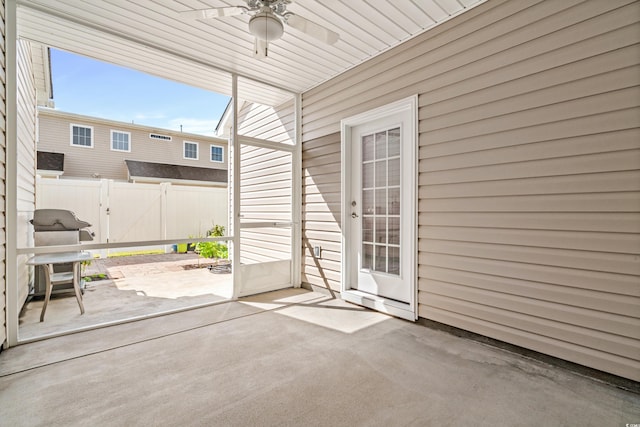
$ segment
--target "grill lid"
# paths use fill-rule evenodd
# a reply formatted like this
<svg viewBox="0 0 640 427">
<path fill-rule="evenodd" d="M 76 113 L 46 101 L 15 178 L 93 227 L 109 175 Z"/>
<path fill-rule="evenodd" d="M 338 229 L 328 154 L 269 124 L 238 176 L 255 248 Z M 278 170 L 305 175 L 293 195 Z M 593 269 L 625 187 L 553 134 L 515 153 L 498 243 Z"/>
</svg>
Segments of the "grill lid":
<svg viewBox="0 0 640 427">
<path fill-rule="evenodd" d="M 74 212 L 68 210 L 58 209 L 38 209 L 34 211 L 34 218 L 30 221 L 34 227 L 34 231 L 60 231 L 79 230 L 83 228 L 91 226 L 91 224 L 85 221 L 78 219 Z"/>
</svg>

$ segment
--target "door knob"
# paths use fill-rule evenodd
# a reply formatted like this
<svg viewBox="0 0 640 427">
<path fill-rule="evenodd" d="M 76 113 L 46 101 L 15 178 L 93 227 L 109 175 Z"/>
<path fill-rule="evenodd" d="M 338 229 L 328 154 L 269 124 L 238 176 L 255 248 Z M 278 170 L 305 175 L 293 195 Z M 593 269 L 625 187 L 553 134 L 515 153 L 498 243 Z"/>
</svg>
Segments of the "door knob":
<svg viewBox="0 0 640 427">
<path fill-rule="evenodd" d="M 351 214 L 352 218 L 356 218 L 358 217 L 357 213 L 354 212 Z"/>
</svg>

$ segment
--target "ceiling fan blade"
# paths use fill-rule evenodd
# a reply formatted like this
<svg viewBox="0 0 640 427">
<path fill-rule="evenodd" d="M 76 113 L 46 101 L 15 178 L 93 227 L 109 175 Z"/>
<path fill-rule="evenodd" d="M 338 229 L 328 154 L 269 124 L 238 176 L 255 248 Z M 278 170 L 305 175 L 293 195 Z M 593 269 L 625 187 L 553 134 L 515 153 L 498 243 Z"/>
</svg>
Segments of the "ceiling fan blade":
<svg viewBox="0 0 640 427">
<path fill-rule="evenodd" d="M 226 7 L 203 9 L 187 11 L 180 12 L 183 16 L 194 19 L 208 19 L 229 16 L 239 15 L 245 13 L 247 10 L 247 8 L 240 6 L 235 6 L 231 7 Z"/>
<path fill-rule="evenodd" d="M 268 53 L 268 41 L 255 38 L 254 45 L 254 57 L 262 59 L 262 58 L 266 58 Z"/>
<path fill-rule="evenodd" d="M 331 45 L 337 42 L 340 38 L 339 34 L 320 25 L 294 14 L 289 14 L 286 18 L 286 23 L 290 26 L 318 40 Z"/>
</svg>

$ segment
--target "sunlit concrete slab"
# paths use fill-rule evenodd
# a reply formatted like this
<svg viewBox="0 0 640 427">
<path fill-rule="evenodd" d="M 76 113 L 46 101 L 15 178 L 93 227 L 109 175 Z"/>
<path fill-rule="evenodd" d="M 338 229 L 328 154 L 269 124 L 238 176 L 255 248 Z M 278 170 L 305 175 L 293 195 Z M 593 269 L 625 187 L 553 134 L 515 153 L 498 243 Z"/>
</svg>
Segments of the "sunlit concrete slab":
<svg viewBox="0 0 640 427">
<path fill-rule="evenodd" d="M 327 300 L 328 296 L 318 293 L 310 292 L 304 289 L 292 289 L 290 288 L 277 291 L 258 294 L 241 298 L 239 301 L 244 304 L 265 310 L 272 310 L 285 307 L 289 304 L 304 304 Z"/>
<path fill-rule="evenodd" d="M 390 319 L 388 315 L 370 310 L 321 293 L 309 292 L 303 289 L 285 289 L 285 290 L 260 294 L 240 299 L 241 303 L 266 310 L 274 310 L 275 313 L 346 333 L 351 333 Z"/>
<path fill-rule="evenodd" d="M 246 314 L 145 338 L 142 330 L 131 330 L 141 338 L 136 342 L 122 343 L 121 336 L 144 322 L 121 325 L 117 334 L 92 330 L 91 335 L 77 334 L 81 338 L 104 341 L 101 348 L 81 356 L 75 351 L 71 357 L 39 367 L 0 374 L 0 403 L 2 422 L 12 426 L 89 425 L 213 425 L 236 426 L 259 425 L 366 426 L 413 425 L 535 426 L 548 425 L 620 426 L 640 420 L 640 395 L 541 362 L 393 317 L 349 332 L 284 315 L 280 311 L 309 305 L 309 309 L 326 309 L 328 315 L 344 312 L 325 296 L 300 289 L 256 296 L 254 300 L 271 301 L 282 306 L 267 311 L 238 301 L 223 304 L 249 310 Z M 22 346 L 19 353 L 3 352 L 0 359 L 38 357 L 34 353 L 64 352 L 69 336 Z M 193 323 L 195 311 L 176 314 L 170 322 L 186 326 Z"/>
</svg>

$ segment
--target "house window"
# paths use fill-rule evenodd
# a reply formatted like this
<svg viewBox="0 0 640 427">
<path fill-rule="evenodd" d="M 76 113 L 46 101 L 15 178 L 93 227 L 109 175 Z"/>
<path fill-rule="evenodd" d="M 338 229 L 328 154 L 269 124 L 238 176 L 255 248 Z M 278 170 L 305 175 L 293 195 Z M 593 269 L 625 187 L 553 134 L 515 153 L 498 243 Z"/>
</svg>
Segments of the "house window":
<svg viewBox="0 0 640 427">
<path fill-rule="evenodd" d="M 198 143 L 184 141 L 184 145 L 183 156 L 184 159 L 189 159 L 198 160 Z"/>
<path fill-rule="evenodd" d="M 130 152 L 131 150 L 131 137 L 129 132 L 111 130 L 111 150 L 115 151 L 119 151 Z"/>
<path fill-rule="evenodd" d="M 213 162 L 217 162 L 221 163 L 224 162 L 224 149 L 222 146 L 212 145 L 210 147 L 210 160 Z"/>
<path fill-rule="evenodd" d="M 79 125 L 71 124 L 71 145 L 76 146 L 92 148 L 93 146 L 93 128 L 88 126 L 83 126 Z"/>
</svg>

